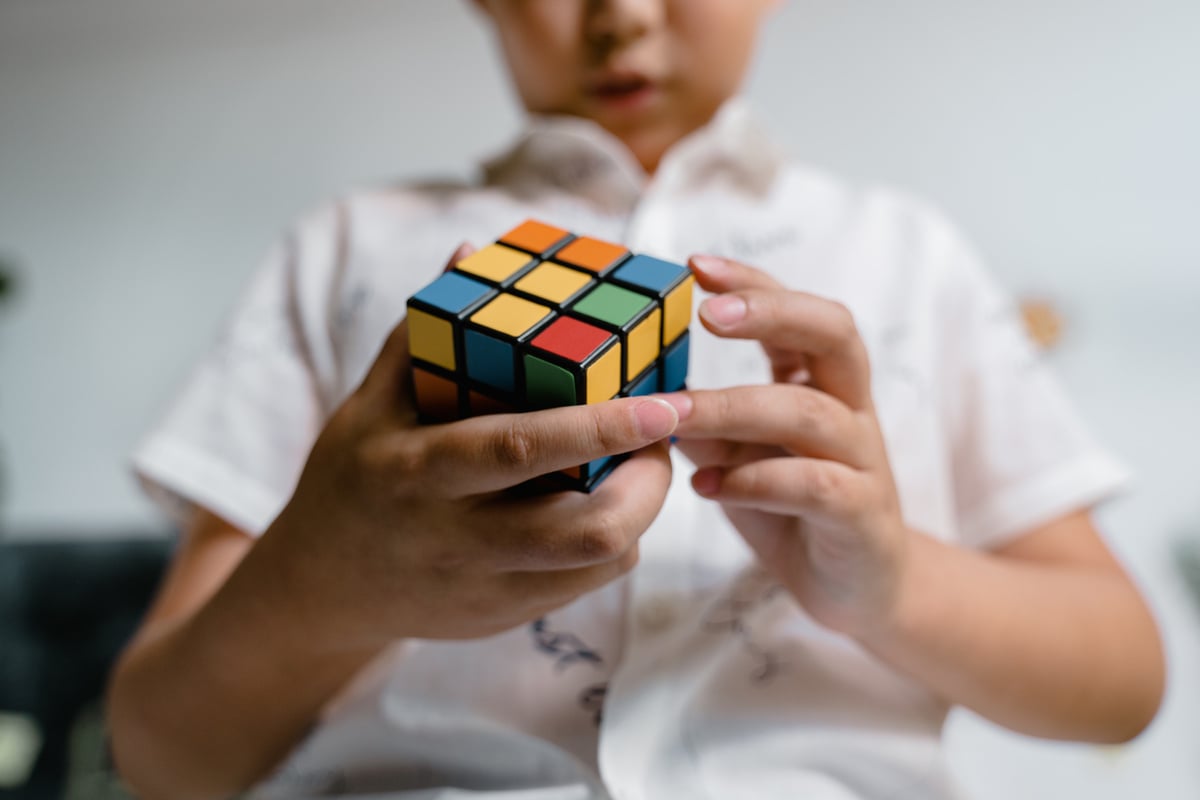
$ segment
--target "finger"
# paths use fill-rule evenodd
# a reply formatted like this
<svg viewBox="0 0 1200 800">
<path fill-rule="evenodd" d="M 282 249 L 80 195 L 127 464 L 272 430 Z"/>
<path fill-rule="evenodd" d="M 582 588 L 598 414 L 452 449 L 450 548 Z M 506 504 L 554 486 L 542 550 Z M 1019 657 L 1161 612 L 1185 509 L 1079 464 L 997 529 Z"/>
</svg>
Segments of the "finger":
<svg viewBox="0 0 1200 800">
<path fill-rule="evenodd" d="M 458 262 L 464 259 L 476 251 L 477 248 L 469 242 L 465 241 L 460 244 L 446 264 L 443 271 L 445 272 L 450 270 L 456 266 Z"/>
<path fill-rule="evenodd" d="M 771 445 L 751 444 L 721 439 L 678 439 L 674 445 L 698 468 L 717 466 L 729 467 L 763 459 L 788 456 L 788 452 L 779 447 Z"/>
<path fill-rule="evenodd" d="M 744 289 L 780 289 L 785 288 L 774 278 L 765 272 L 732 260 L 709 255 L 694 255 L 688 262 L 699 286 L 706 291 L 717 294 Z"/>
<path fill-rule="evenodd" d="M 583 595 L 596 590 L 628 573 L 638 562 L 638 549 L 636 543 L 617 559 L 596 565 L 572 569 L 530 572 L 513 572 L 506 576 L 512 594 L 530 599 L 531 605 L 545 613 L 566 604 Z"/>
<path fill-rule="evenodd" d="M 788 353 L 804 357 L 801 362 L 810 376 L 810 384 L 836 397 L 855 410 L 871 408 L 870 373 L 868 355 L 851 313 L 840 303 L 805 293 L 775 289 L 744 289 L 710 298 L 701 305 L 699 315 L 704 326 L 716 335 L 727 338 L 757 340 L 775 357 Z"/>
<path fill-rule="evenodd" d="M 477 514 L 485 521 L 476 544 L 490 565 L 501 571 L 542 571 L 580 568 L 616 560 L 633 547 L 661 510 L 671 479 L 671 467 L 668 447 L 664 441 L 638 451 L 619 467 L 591 494 L 569 491 L 536 497 L 515 498 L 510 495 L 498 495 L 476 507 Z"/>
<path fill-rule="evenodd" d="M 359 393 L 391 407 L 399 397 L 412 411 L 413 391 L 409 352 L 407 316 L 392 329 L 359 387 Z M 475 248 L 468 242 L 463 242 L 456 249 L 448 261 L 443 271 L 449 270 L 462 259 L 474 252 Z"/>
<path fill-rule="evenodd" d="M 778 458 L 759 461 L 731 468 L 708 468 L 698 471 L 692 478 L 692 486 L 700 495 L 733 507 L 750 508 L 777 514 L 806 517 L 821 520 L 853 520 L 867 505 L 867 479 L 865 474 L 837 462 L 800 458 Z"/>
<path fill-rule="evenodd" d="M 495 492 L 545 474 L 591 462 L 602 457 L 635 451 L 669 436 L 679 422 L 675 408 L 657 398 L 622 398 L 589 405 L 569 406 L 527 413 L 490 415 L 422 429 L 425 445 L 421 465 L 430 484 L 450 488 L 458 496 Z"/>
<path fill-rule="evenodd" d="M 860 418 L 845 405 L 830 395 L 811 387 L 791 384 L 769 384 L 758 386 L 744 386 L 718 390 L 695 390 L 662 396 L 679 411 L 680 422 L 674 434 L 678 439 L 722 439 L 753 444 L 777 445 L 796 455 L 839 461 L 863 469 L 871 464 L 873 449 L 866 446 L 865 429 Z"/>
<path fill-rule="evenodd" d="M 375 413 L 382 414 L 399 412 L 415 419 L 414 386 L 410 366 L 408 324 L 406 316 L 392 329 L 355 394 L 375 406 Z"/>
</svg>

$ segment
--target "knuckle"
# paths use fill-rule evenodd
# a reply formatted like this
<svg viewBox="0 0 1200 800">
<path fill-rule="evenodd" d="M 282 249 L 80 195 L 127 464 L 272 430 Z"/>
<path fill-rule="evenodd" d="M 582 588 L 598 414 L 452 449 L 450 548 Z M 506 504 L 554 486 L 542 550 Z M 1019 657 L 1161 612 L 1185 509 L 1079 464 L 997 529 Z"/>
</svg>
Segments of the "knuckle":
<svg viewBox="0 0 1200 800">
<path fill-rule="evenodd" d="M 626 440 L 631 437 L 631 426 L 615 426 L 597 409 L 592 409 L 589 418 L 591 429 L 590 435 L 595 447 L 607 453 L 614 453 L 624 449 Z"/>
<path fill-rule="evenodd" d="M 794 416 L 794 423 L 800 428 L 810 428 L 821 423 L 825 415 L 823 405 L 815 392 L 806 391 L 805 387 L 795 386 L 785 386 L 786 390 L 791 394 L 791 400 L 789 406 Z"/>
<path fill-rule="evenodd" d="M 737 410 L 737 397 L 738 393 L 735 391 L 718 391 L 711 394 L 712 404 L 712 412 L 715 420 L 726 420 L 736 418 Z"/>
<path fill-rule="evenodd" d="M 829 509 L 838 505 L 841 497 L 845 490 L 845 482 L 841 474 L 835 470 L 825 469 L 813 469 L 810 474 L 808 484 L 808 490 L 810 497 L 819 507 Z"/>
<path fill-rule="evenodd" d="M 422 477 L 428 475 L 430 470 L 429 455 L 428 450 L 414 437 L 406 436 L 398 439 L 394 444 L 390 459 L 392 468 L 400 474 L 410 478 Z"/>
<path fill-rule="evenodd" d="M 763 469 L 755 467 L 743 471 L 738 482 L 738 491 L 744 498 L 757 500 L 769 497 L 771 484 L 768 476 Z"/>
<path fill-rule="evenodd" d="M 469 557 L 462 547 L 454 546 L 441 546 L 434 549 L 428 556 L 427 564 L 431 572 L 438 577 L 440 583 L 448 583 L 455 580 L 464 569 L 470 561 Z"/>
<path fill-rule="evenodd" d="M 797 387 L 793 408 L 795 416 L 794 420 L 798 430 L 819 447 L 839 438 L 839 425 L 835 410 L 830 407 L 828 396 L 816 391 L 808 390 L 804 387 Z"/>
<path fill-rule="evenodd" d="M 833 334 L 838 342 L 845 343 L 855 340 L 859 337 L 856 321 L 852 312 L 844 303 L 833 301 L 832 306 L 832 314 Z"/>
<path fill-rule="evenodd" d="M 580 529 L 576 538 L 577 548 L 581 556 L 591 561 L 602 562 L 611 561 L 620 557 L 625 551 L 627 547 L 620 525 L 611 513 L 604 513 L 596 516 Z"/>
<path fill-rule="evenodd" d="M 514 421 L 505 425 L 492 440 L 491 454 L 497 463 L 504 467 L 520 470 L 526 470 L 535 464 L 537 451 L 536 438 L 527 426 Z"/>
</svg>

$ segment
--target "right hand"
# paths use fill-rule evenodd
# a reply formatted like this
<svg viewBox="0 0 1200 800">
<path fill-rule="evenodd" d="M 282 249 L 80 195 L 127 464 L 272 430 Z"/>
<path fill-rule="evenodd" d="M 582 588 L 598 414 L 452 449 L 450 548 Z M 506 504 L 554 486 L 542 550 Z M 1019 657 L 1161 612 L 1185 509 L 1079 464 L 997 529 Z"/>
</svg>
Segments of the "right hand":
<svg viewBox="0 0 1200 800">
<path fill-rule="evenodd" d="M 638 540 L 660 510 L 672 477 L 667 438 L 679 421 L 674 408 L 659 399 L 633 398 L 526 413 L 485 416 L 441 425 L 418 426 L 413 399 L 406 320 L 392 332 L 360 387 L 331 416 L 312 450 L 292 499 L 259 544 L 270 549 L 317 647 L 370 647 L 399 638 L 464 639 L 490 635 L 534 619 L 625 574 L 637 562 Z M 533 496 L 504 491 L 532 478 L 605 456 L 634 451 L 591 495 L 571 490 Z"/>
</svg>

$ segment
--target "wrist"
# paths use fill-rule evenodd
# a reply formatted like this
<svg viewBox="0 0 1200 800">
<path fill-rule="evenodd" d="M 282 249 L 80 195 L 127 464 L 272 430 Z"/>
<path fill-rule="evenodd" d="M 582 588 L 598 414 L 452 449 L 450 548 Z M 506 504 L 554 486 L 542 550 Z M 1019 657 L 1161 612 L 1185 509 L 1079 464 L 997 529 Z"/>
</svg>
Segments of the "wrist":
<svg viewBox="0 0 1200 800">
<path fill-rule="evenodd" d="M 384 642 L 370 643 L 354 639 L 345 621 L 337 618 L 336 594 L 325 585 L 330 579 L 330 565 L 313 556 L 310 549 L 304 546 L 307 537 L 300 521 L 285 510 L 252 547 L 206 610 L 224 631 L 236 625 L 246 639 L 239 646 L 248 645 L 266 659 L 294 665 L 298 663 L 316 666 L 325 661 L 339 662 L 349 658 L 367 659 L 384 646 Z"/>
<path fill-rule="evenodd" d="M 901 642 L 910 640 L 922 625 L 922 620 L 928 618 L 932 596 L 936 590 L 945 545 L 929 536 L 906 527 L 903 530 L 903 543 L 888 601 L 882 604 L 882 610 L 854 633 L 857 640 L 871 651 L 887 650 Z"/>
</svg>

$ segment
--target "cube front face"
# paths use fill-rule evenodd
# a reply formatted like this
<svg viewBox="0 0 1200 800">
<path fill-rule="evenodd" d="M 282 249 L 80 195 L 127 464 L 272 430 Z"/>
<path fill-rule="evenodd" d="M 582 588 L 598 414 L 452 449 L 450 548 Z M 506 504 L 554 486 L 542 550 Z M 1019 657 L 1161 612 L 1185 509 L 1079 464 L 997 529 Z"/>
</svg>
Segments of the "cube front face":
<svg viewBox="0 0 1200 800">
<path fill-rule="evenodd" d="M 638 396 L 684 388 L 687 370 L 693 279 L 686 267 L 631 253 L 623 246 L 589 237 L 575 237 L 566 230 L 530 219 L 456 264 L 409 300 L 409 339 L 418 412 L 423 423 L 447 422 L 471 416 L 601 402 L 619 396 Z M 558 473 L 551 485 L 589 491 L 624 459 L 616 455 Z"/>
</svg>

